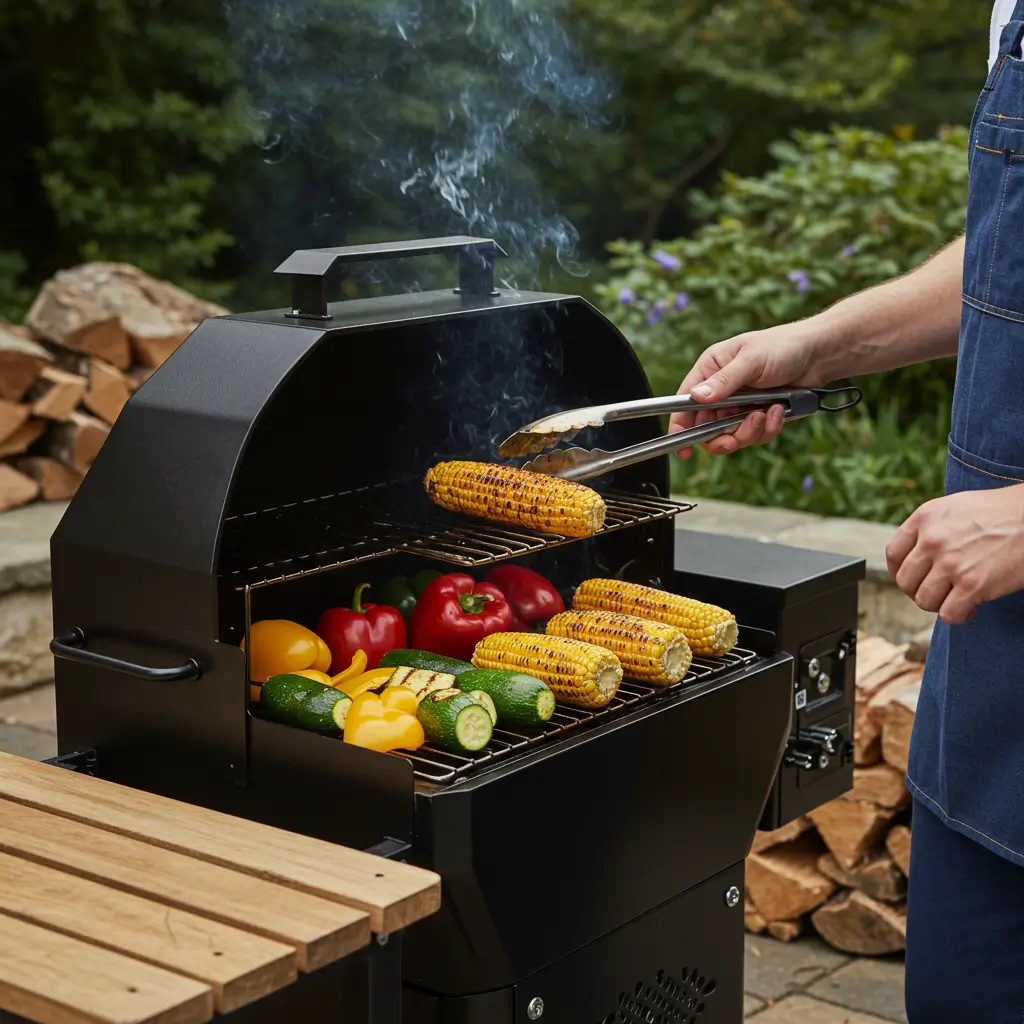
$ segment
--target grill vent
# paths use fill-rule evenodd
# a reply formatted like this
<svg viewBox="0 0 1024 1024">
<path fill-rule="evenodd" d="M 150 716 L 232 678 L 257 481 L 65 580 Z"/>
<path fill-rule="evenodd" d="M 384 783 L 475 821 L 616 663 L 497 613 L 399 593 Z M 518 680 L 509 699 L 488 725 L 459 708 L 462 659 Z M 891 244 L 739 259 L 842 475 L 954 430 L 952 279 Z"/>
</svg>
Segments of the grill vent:
<svg viewBox="0 0 1024 1024">
<path fill-rule="evenodd" d="M 601 1024 L 696 1024 L 705 1011 L 707 1001 L 716 990 L 716 981 L 705 977 L 696 969 L 690 970 L 686 966 L 676 975 L 660 969 L 652 981 L 638 982 L 633 989 L 620 993 L 617 1008 L 603 1019 Z"/>
</svg>

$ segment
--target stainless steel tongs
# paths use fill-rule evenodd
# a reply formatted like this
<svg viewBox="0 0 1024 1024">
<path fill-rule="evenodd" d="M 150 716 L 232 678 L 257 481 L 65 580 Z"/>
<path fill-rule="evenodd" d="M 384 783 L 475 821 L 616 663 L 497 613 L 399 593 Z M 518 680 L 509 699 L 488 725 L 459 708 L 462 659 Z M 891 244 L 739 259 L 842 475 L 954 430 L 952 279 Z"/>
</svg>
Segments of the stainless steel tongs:
<svg viewBox="0 0 1024 1024">
<path fill-rule="evenodd" d="M 499 445 L 498 454 L 509 459 L 532 454 L 537 456 L 521 468 L 576 481 L 592 478 L 657 456 L 703 443 L 737 428 L 755 406 L 785 405 L 787 420 L 804 418 L 819 411 L 837 412 L 854 407 L 862 400 L 863 393 L 855 386 L 833 389 L 792 389 L 742 392 L 716 403 L 698 403 L 688 395 L 675 395 L 564 411 L 542 418 L 518 430 Z M 719 409 L 741 407 L 744 412 L 656 438 L 614 452 L 576 447 L 557 449 L 540 455 L 561 442 L 571 441 L 583 428 L 600 427 L 613 421 L 669 414 L 675 412 Z M 851 398 L 837 405 L 825 405 L 825 398 L 849 393 Z"/>
</svg>

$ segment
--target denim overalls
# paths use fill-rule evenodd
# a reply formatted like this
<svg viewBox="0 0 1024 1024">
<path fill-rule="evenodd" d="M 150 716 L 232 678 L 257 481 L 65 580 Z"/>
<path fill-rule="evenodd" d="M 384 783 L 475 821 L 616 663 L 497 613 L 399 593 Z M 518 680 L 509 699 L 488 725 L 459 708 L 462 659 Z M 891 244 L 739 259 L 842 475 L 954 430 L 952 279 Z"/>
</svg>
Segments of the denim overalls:
<svg viewBox="0 0 1024 1024">
<path fill-rule="evenodd" d="M 997 59 L 989 75 L 974 114 L 969 145 L 970 180 L 959 355 L 946 473 L 947 493 L 1000 487 L 1024 482 L 1024 60 L 1018 59 L 1024 30 L 1024 0 L 1018 0 L 1011 20 L 1003 31 Z M 1024 591 L 981 606 L 972 620 L 960 626 L 937 625 L 932 640 L 913 732 L 907 779 L 912 793 L 950 826 L 1018 865 L 1024 865 Z"/>
</svg>

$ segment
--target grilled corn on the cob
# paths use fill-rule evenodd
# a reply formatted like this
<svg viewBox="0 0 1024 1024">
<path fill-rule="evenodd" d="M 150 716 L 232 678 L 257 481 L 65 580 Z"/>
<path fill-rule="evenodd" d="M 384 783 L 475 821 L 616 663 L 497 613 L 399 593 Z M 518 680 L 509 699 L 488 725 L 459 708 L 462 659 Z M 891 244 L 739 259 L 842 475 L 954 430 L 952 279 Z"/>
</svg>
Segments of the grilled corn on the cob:
<svg viewBox="0 0 1024 1024">
<path fill-rule="evenodd" d="M 524 673 L 540 679 L 549 686 L 558 702 L 582 708 L 598 708 L 606 706 L 616 695 L 623 673 L 622 666 L 615 654 L 599 646 L 568 638 L 541 634 L 508 632 L 491 634 L 477 643 L 472 661 L 475 666 L 484 669 L 497 669 Z"/>
<path fill-rule="evenodd" d="M 672 625 L 684 633 L 694 656 L 716 657 L 728 652 L 738 641 L 738 625 L 732 613 L 723 608 L 637 584 L 607 579 L 592 579 L 583 582 L 575 592 L 572 604 L 574 610 L 600 610 L 620 612 Z"/>
<path fill-rule="evenodd" d="M 606 509 L 604 501 L 597 492 L 579 483 L 503 465 L 460 461 L 438 463 L 427 472 L 424 483 L 428 496 L 437 504 L 449 510 L 542 532 L 574 537 L 589 537 L 598 532 L 604 524 Z"/>
<path fill-rule="evenodd" d="M 549 635 L 567 637 L 598 645 L 611 651 L 619 658 L 625 677 L 652 685 L 669 685 L 680 681 L 689 669 L 692 655 L 684 633 L 676 627 L 616 612 L 589 610 L 585 611 L 569 611 L 557 614 L 548 621 L 546 630 Z"/>
</svg>

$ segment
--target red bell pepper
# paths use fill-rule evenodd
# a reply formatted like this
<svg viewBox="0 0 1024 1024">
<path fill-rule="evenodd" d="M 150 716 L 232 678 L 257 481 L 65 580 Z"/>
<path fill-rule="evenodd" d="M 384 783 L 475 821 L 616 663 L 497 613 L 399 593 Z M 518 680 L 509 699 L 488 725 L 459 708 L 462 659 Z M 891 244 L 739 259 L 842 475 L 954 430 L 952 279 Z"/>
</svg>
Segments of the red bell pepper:
<svg viewBox="0 0 1024 1024">
<path fill-rule="evenodd" d="M 531 569 L 514 565 L 499 565 L 489 572 L 486 579 L 501 590 L 512 611 L 513 623 L 510 630 L 520 632 L 535 631 L 538 627 L 542 628 L 552 616 L 565 611 L 565 604 L 558 590 L 545 578 Z"/>
<path fill-rule="evenodd" d="M 492 633 L 509 631 L 513 613 L 499 588 L 487 583 L 476 583 L 469 575 L 454 573 L 436 579 L 427 586 L 412 612 L 410 623 L 413 648 L 466 661 L 470 660 L 477 642 Z"/>
<path fill-rule="evenodd" d="M 405 622 L 400 612 L 393 607 L 362 602 L 362 595 L 370 584 L 361 584 L 355 589 L 351 608 L 338 607 L 329 609 L 322 614 L 317 624 L 316 632 L 330 648 L 332 661 L 329 673 L 333 675 L 350 665 L 357 649 L 366 653 L 366 671 L 377 668 L 381 657 L 390 650 L 407 647 L 407 632 Z"/>
</svg>

